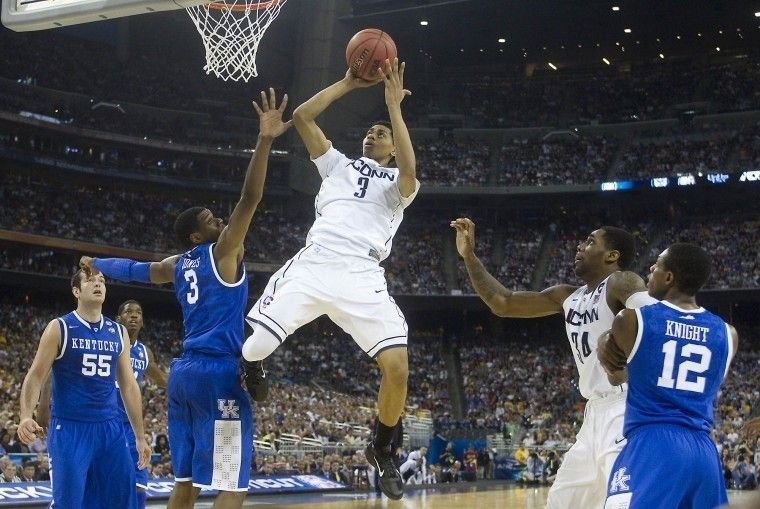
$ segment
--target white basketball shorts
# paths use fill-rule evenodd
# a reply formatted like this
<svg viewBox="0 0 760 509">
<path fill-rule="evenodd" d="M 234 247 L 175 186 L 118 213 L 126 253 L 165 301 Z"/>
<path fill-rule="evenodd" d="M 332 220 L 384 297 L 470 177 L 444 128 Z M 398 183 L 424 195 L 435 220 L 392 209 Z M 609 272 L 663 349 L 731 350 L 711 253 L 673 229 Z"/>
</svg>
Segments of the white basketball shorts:
<svg viewBox="0 0 760 509">
<path fill-rule="evenodd" d="M 607 493 L 607 481 L 615 461 L 626 442 L 622 434 L 627 391 L 623 391 L 587 401 L 583 424 L 576 438 L 576 443 L 566 452 L 549 493 L 546 508 L 551 509 L 603 509 Z"/>
<path fill-rule="evenodd" d="M 351 336 L 363 351 L 373 358 L 386 349 L 407 345 L 408 327 L 402 312 L 388 292 L 383 269 L 375 260 L 341 254 L 316 244 L 310 244 L 301 250 L 271 277 L 262 295 L 245 318 L 252 327 L 264 327 L 282 343 L 294 331 L 324 314 Z"/>
</svg>

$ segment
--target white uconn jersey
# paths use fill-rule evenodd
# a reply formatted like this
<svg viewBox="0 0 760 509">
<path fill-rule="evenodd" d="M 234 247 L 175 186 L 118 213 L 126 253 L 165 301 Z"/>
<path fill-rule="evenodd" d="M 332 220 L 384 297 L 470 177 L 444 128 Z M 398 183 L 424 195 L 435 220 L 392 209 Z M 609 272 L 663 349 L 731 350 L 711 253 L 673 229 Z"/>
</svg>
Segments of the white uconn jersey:
<svg viewBox="0 0 760 509">
<path fill-rule="evenodd" d="M 352 160 L 331 146 L 325 154 L 313 160 L 323 180 L 322 186 L 315 200 L 316 219 L 307 236 L 307 243 L 315 243 L 342 254 L 371 258 L 380 261 L 389 256 L 393 237 L 403 219 L 403 211 L 414 199 L 419 189 L 419 182 L 416 182 L 415 191 L 407 198 L 402 197 L 398 187 L 399 169 L 380 166 L 376 161 L 364 157 Z"/>
<path fill-rule="evenodd" d="M 603 333 L 611 328 L 615 315 L 607 303 L 607 285 L 610 275 L 597 288 L 590 292 L 586 284 L 578 289 L 563 302 L 564 317 L 567 335 L 575 360 L 579 375 L 579 389 L 584 398 L 589 399 L 620 391 L 622 389 L 614 387 L 608 382 L 606 373 L 599 362 L 596 354 L 598 339 Z"/>
</svg>

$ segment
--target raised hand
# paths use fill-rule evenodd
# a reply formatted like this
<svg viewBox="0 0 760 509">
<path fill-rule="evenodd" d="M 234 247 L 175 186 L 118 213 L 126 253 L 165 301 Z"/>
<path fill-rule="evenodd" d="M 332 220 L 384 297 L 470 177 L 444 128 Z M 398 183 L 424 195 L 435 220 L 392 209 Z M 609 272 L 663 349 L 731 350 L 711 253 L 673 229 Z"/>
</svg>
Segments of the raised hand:
<svg viewBox="0 0 760 509">
<path fill-rule="evenodd" d="M 92 257 L 82 256 L 79 262 L 79 266 L 85 273 L 89 277 L 95 274 L 99 273 L 99 270 L 94 266 Z"/>
<path fill-rule="evenodd" d="M 286 132 L 293 124 L 292 120 L 285 122 L 282 121 L 283 114 L 288 102 L 288 96 L 285 94 L 279 107 L 276 106 L 276 96 L 273 88 L 269 88 L 269 98 L 264 91 L 261 91 L 261 107 L 253 100 L 253 106 L 259 117 L 260 123 L 260 128 L 259 135 L 263 138 L 275 138 Z"/>
<path fill-rule="evenodd" d="M 398 58 L 394 58 L 392 63 L 386 58 L 384 68 L 378 68 L 377 73 L 383 78 L 385 85 L 385 100 L 388 107 L 400 105 L 400 104 L 406 96 L 411 95 L 411 91 L 404 89 L 403 85 L 405 65 L 403 62 L 399 65 Z"/>
<path fill-rule="evenodd" d="M 355 76 L 349 67 L 345 75 L 344 81 L 350 89 L 363 88 L 370 87 L 379 83 L 383 81 L 381 73 L 376 73 L 376 77 L 369 80 L 359 77 Z"/>
<path fill-rule="evenodd" d="M 475 224 L 468 218 L 458 218 L 450 223 L 450 226 L 456 230 L 456 244 L 459 255 L 463 258 L 467 258 L 474 255 L 475 237 Z"/>
</svg>

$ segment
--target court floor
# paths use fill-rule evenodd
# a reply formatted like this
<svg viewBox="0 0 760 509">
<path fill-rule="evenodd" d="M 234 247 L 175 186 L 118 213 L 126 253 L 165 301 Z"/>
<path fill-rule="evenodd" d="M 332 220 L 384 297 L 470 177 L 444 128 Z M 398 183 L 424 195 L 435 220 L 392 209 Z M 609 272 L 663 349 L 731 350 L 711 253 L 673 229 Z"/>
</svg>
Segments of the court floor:
<svg viewBox="0 0 760 509">
<path fill-rule="evenodd" d="M 544 509 L 548 491 L 548 487 L 525 488 L 509 483 L 492 483 L 441 485 L 434 488 L 408 490 L 403 499 L 396 501 L 366 493 L 307 494 L 299 495 L 259 496 L 249 497 L 244 506 L 245 509 L 263 509 L 268 507 L 280 509 L 374 509 L 458 509 L 466 508 L 479 509 Z M 747 492 L 729 492 L 729 499 L 732 504 L 741 504 L 747 501 L 752 494 Z M 194 507 L 203 509 L 212 507 L 211 501 L 199 501 Z M 742 509 L 759 509 L 748 505 L 741 505 Z M 160 505 L 150 507 L 165 507 Z"/>
</svg>

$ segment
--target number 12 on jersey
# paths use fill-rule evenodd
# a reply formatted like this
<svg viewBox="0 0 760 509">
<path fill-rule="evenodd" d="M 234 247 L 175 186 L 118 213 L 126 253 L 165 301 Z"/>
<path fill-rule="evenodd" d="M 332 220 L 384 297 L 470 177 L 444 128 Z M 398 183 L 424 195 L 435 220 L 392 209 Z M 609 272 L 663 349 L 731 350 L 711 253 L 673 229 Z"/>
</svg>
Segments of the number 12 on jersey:
<svg viewBox="0 0 760 509">
<path fill-rule="evenodd" d="M 688 360 L 679 363 L 677 377 L 674 381 L 673 374 L 676 357 L 677 341 L 672 340 L 665 343 L 661 350 L 665 354 L 662 374 L 658 378 L 657 385 L 661 387 L 703 393 L 705 388 L 705 377 L 696 376 L 694 381 L 687 380 L 689 373 L 703 373 L 709 369 L 712 353 L 710 349 L 703 345 L 687 344 L 682 347 L 680 353 L 681 358 L 691 358 L 693 354 L 698 360 L 694 361 Z"/>
</svg>

